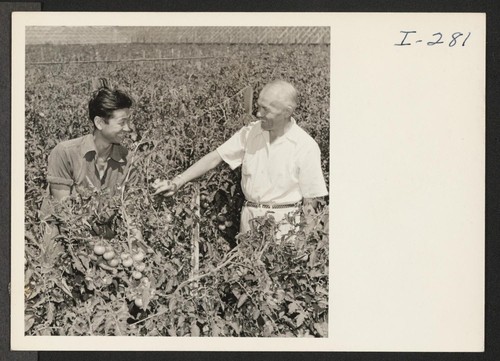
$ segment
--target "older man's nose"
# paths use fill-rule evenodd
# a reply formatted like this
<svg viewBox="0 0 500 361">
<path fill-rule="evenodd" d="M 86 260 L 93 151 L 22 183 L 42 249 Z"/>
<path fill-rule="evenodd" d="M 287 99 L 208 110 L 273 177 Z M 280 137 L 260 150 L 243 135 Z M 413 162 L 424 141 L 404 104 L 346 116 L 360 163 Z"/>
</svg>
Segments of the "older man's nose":
<svg viewBox="0 0 500 361">
<path fill-rule="evenodd" d="M 123 131 L 129 132 L 132 131 L 132 130 L 129 124 L 127 123 L 126 123 L 123 128 Z"/>
</svg>

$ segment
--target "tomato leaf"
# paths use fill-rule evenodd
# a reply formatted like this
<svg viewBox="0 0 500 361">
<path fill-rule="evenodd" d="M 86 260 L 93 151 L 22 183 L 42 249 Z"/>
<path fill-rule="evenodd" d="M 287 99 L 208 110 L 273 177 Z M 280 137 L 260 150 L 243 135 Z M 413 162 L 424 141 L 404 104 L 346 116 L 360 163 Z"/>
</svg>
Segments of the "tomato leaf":
<svg viewBox="0 0 500 361">
<path fill-rule="evenodd" d="M 35 321 L 35 317 L 32 315 L 25 315 L 25 332 L 28 332 L 32 327 Z"/>
<path fill-rule="evenodd" d="M 304 313 L 300 313 L 295 319 L 297 327 L 300 327 L 303 323 L 305 319 L 305 315 Z"/>
<path fill-rule="evenodd" d="M 191 325 L 190 330 L 191 336 L 195 337 L 199 337 L 200 335 L 200 330 L 197 324 L 196 325 L 196 321 L 193 321 Z"/>
<path fill-rule="evenodd" d="M 239 298 L 237 305 L 237 308 L 240 308 L 245 302 L 248 298 L 248 295 L 245 293 L 243 293 Z"/>
</svg>

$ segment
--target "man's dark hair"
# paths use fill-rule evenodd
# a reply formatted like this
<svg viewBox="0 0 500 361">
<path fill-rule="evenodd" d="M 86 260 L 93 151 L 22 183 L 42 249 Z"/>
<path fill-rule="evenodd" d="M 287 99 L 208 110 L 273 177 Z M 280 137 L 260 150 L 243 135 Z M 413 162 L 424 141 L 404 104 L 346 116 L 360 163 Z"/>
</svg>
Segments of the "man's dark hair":
<svg viewBox="0 0 500 361">
<path fill-rule="evenodd" d="M 97 115 L 103 118 L 107 121 L 112 115 L 113 111 L 120 109 L 130 108 L 132 106 L 133 102 L 132 98 L 122 91 L 117 89 L 111 89 L 106 79 L 103 78 L 99 79 L 100 85 L 97 91 L 94 92 L 90 101 L 89 102 L 89 117 L 92 122 Z"/>
</svg>

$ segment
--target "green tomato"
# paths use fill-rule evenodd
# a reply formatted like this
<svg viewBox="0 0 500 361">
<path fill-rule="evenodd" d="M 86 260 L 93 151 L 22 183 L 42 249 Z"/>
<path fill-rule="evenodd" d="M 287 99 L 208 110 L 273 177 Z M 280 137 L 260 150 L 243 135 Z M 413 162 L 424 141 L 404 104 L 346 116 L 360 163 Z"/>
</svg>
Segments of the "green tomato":
<svg viewBox="0 0 500 361">
<path fill-rule="evenodd" d="M 123 266 L 128 268 L 132 266 L 134 261 L 133 260 L 131 257 L 129 257 L 122 260 L 122 262 Z"/>
<path fill-rule="evenodd" d="M 143 272 L 146 266 L 145 263 L 141 262 L 135 265 L 135 269 L 140 272 Z"/>
<path fill-rule="evenodd" d="M 120 262 L 117 258 L 113 258 L 113 259 L 108 260 L 108 265 L 112 267 L 116 267 L 118 266 Z"/>
<path fill-rule="evenodd" d="M 115 256 L 115 255 L 114 251 L 108 251 L 103 254 L 103 258 L 106 260 L 110 260 L 114 258 Z"/>
<path fill-rule="evenodd" d="M 132 255 L 132 259 L 137 262 L 139 262 L 143 260 L 144 258 L 144 253 L 141 251 L 139 251 L 139 252 Z"/>
<path fill-rule="evenodd" d="M 103 255 L 105 252 L 105 247 L 101 245 L 96 245 L 93 250 L 96 255 Z"/>
</svg>

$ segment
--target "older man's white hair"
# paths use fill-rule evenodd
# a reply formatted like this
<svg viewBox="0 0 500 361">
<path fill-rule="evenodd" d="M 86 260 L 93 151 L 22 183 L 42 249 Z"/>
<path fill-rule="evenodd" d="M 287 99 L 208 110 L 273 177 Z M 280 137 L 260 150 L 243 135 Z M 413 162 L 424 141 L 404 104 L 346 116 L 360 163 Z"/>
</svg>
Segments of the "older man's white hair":
<svg viewBox="0 0 500 361">
<path fill-rule="evenodd" d="M 280 102 L 284 107 L 287 107 L 290 113 L 294 111 L 297 106 L 297 101 L 298 95 L 297 91 L 294 86 L 290 83 L 286 81 L 282 80 L 275 80 L 265 85 L 262 91 L 268 92 L 273 95 L 273 98 Z"/>
</svg>

